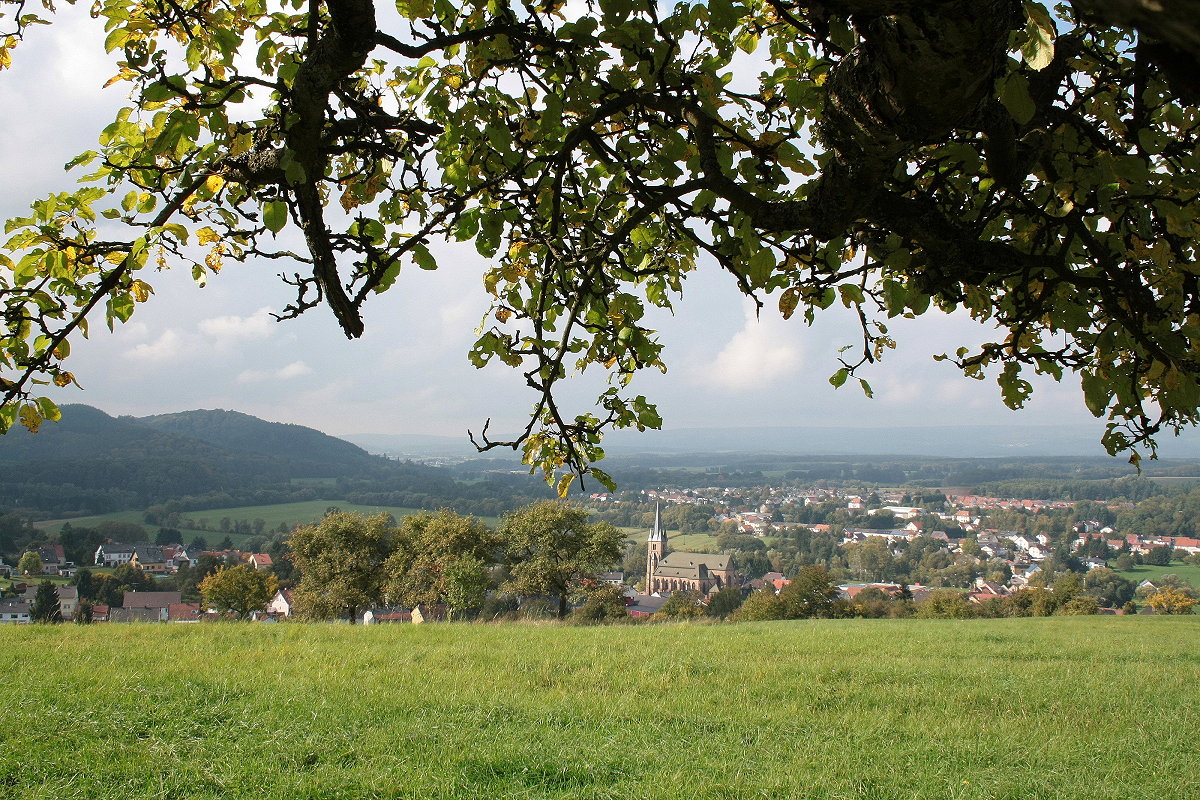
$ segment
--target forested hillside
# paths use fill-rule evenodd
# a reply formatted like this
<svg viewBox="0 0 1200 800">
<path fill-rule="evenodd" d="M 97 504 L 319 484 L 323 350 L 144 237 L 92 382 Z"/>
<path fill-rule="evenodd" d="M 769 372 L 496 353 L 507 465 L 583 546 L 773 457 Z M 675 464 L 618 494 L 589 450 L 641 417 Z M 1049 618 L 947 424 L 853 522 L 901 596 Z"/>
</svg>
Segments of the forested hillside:
<svg viewBox="0 0 1200 800">
<path fill-rule="evenodd" d="M 0 508 L 25 510 L 57 516 L 105 513 L 176 501 L 182 511 L 245 504 L 264 504 L 337 497 L 361 497 L 366 502 L 429 508 L 488 500 L 486 509 L 471 512 L 496 513 L 494 497 L 517 501 L 542 494 L 534 481 L 503 477 L 463 484 L 446 470 L 374 456 L 349 443 L 305 427 L 272 423 L 232 411 L 192 411 L 146 418 L 114 417 L 89 406 L 68 406 L 60 423 L 44 425 L 36 435 L 19 428 L 0 438 Z"/>
</svg>

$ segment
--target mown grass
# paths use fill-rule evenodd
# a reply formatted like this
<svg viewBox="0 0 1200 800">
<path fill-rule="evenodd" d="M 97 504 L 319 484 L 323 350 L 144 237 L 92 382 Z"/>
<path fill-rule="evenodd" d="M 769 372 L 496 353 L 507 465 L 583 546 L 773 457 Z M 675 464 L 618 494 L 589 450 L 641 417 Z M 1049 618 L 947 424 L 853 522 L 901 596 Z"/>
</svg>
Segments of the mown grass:
<svg viewBox="0 0 1200 800">
<path fill-rule="evenodd" d="M 0 709 L 0 796 L 19 798 L 769 798 L 1172 799 L 1200 796 L 1200 619 L 1094 617 L 975 621 L 867 620 L 591 628 L 506 625 L 445 625 L 390 627 L 281 625 L 5 627 L 0 633 Z"/>
<path fill-rule="evenodd" d="M 1173 561 L 1169 566 L 1146 565 L 1137 565 L 1131 570 L 1123 572 L 1117 571 L 1120 576 L 1137 583 L 1148 579 L 1152 581 L 1165 574 L 1176 574 L 1182 579 L 1187 581 L 1195 587 L 1200 588 L 1200 566 Z"/>
<path fill-rule="evenodd" d="M 213 547 L 228 534 L 236 548 L 256 535 L 221 531 L 220 524 L 221 518 L 228 518 L 233 522 L 244 521 L 252 524 L 257 518 L 264 521 L 263 535 L 270 535 L 282 524 L 289 526 L 310 524 L 320 520 L 331 506 L 344 511 L 371 514 L 382 512 L 390 513 L 398 519 L 422 511 L 414 508 L 364 505 L 329 499 L 270 505 L 236 507 L 183 512 L 182 517 L 195 521 L 208 520 L 208 529 L 184 527 L 179 528 L 185 544 L 199 535 Z M 57 532 L 65 522 L 75 527 L 92 527 L 105 522 L 125 522 L 143 525 L 152 540 L 159 526 L 144 523 L 144 511 L 125 511 L 86 517 L 38 522 L 35 527 Z M 496 518 L 484 517 L 487 524 L 495 524 Z"/>
</svg>

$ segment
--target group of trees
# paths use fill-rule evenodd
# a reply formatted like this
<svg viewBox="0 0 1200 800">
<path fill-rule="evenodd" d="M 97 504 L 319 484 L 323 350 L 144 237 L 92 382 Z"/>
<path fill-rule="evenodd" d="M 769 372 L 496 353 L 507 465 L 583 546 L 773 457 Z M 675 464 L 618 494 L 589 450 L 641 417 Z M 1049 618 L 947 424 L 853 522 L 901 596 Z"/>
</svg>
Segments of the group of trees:
<svg viewBox="0 0 1200 800">
<path fill-rule="evenodd" d="M 445 510 L 408 516 L 398 524 L 387 514 L 368 516 L 343 512 L 330 513 L 317 524 L 296 530 L 289 542 L 300 577 L 294 595 L 299 613 L 312 619 L 356 618 L 367 608 L 386 604 L 414 608 L 420 605 L 445 604 L 451 616 L 478 609 L 488 600 L 489 591 L 498 596 L 550 598 L 556 617 L 565 618 L 570 600 L 594 573 L 617 564 L 624 551 L 624 534 L 608 523 L 590 522 L 587 510 L 557 501 L 541 501 L 509 513 L 494 532 L 476 519 Z"/>
</svg>

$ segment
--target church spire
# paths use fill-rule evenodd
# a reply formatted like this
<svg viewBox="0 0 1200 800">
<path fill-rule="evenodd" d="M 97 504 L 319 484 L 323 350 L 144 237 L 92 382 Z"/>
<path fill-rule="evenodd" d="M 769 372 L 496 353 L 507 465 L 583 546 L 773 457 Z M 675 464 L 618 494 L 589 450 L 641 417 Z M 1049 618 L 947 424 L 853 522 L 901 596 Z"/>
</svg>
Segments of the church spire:
<svg viewBox="0 0 1200 800">
<path fill-rule="evenodd" d="M 667 539 L 662 523 L 660 505 L 656 503 L 654 522 L 648 541 L 654 543 L 660 542 L 665 543 Z"/>
<path fill-rule="evenodd" d="M 660 561 L 665 555 L 667 537 L 662 524 L 660 505 L 656 503 L 654 522 L 647 541 L 647 557 L 646 594 L 653 594 L 656 590 L 655 574 Z"/>
</svg>

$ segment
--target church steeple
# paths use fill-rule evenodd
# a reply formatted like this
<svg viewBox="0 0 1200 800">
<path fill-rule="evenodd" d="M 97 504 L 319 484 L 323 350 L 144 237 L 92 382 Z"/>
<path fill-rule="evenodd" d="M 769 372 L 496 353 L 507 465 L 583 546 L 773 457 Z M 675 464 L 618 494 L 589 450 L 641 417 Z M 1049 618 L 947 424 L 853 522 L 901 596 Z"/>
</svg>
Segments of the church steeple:
<svg viewBox="0 0 1200 800">
<path fill-rule="evenodd" d="M 660 542 L 665 545 L 667 538 L 662 523 L 660 505 L 656 503 L 654 522 L 648 541 L 652 543 Z"/>
<path fill-rule="evenodd" d="M 651 594 L 655 593 L 654 577 L 659 562 L 665 555 L 667 537 L 662 523 L 660 505 L 656 503 L 655 515 L 653 526 L 648 538 L 647 549 L 646 593 Z"/>
</svg>

